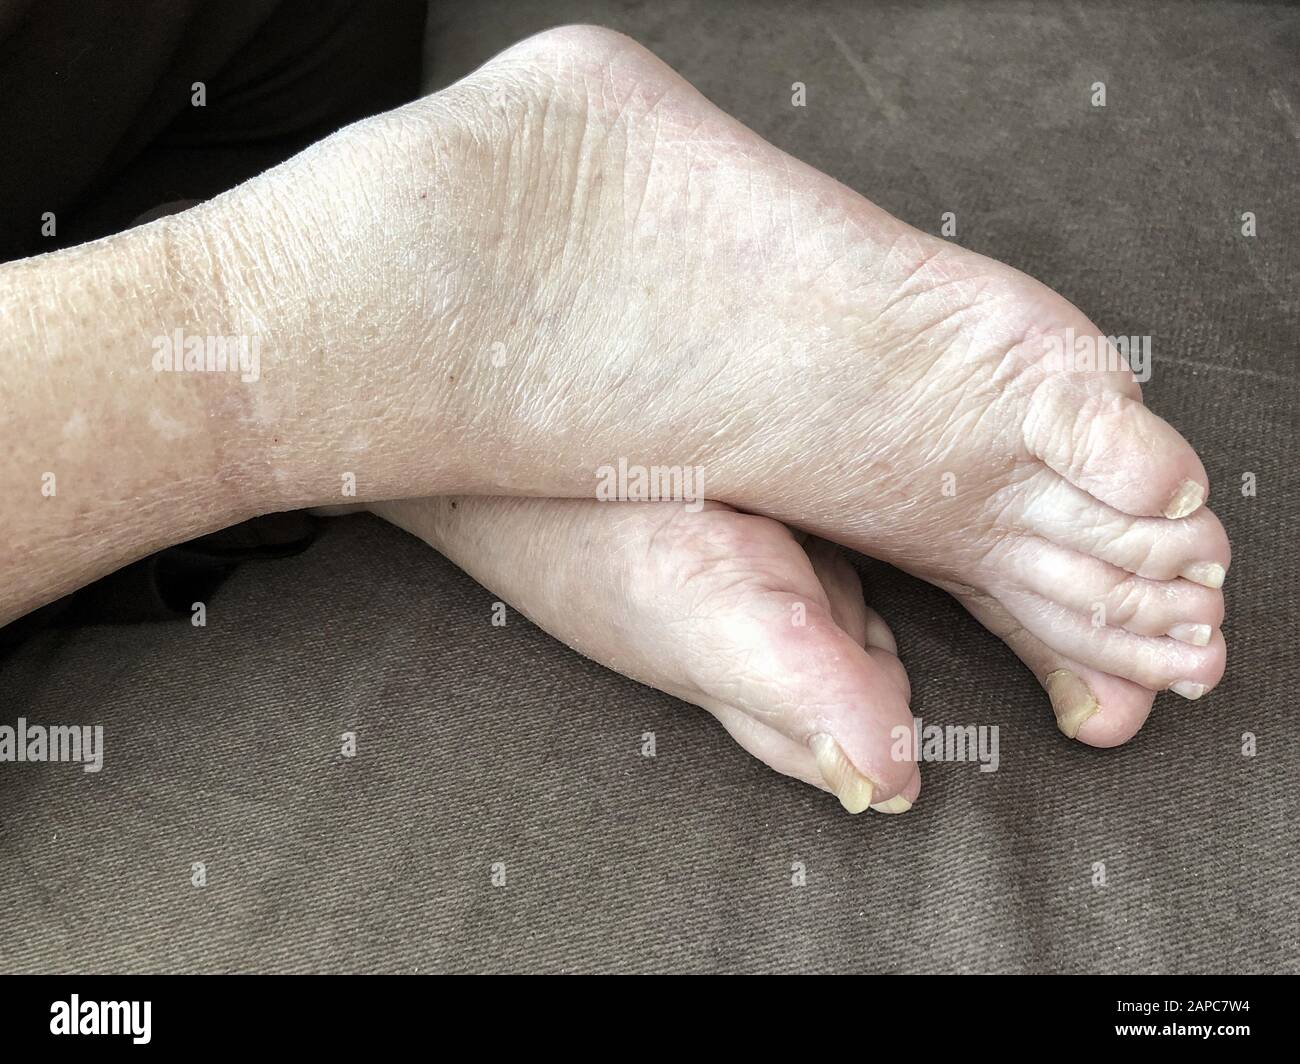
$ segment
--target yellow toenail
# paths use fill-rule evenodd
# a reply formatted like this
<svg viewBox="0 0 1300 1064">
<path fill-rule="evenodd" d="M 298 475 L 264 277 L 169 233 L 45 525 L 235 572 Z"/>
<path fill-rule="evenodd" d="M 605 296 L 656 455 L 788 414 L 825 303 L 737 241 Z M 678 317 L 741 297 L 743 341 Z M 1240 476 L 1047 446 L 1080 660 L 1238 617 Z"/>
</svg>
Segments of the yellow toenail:
<svg viewBox="0 0 1300 1064">
<path fill-rule="evenodd" d="M 1205 563 L 1197 563 L 1190 566 L 1181 573 L 1182 578 L 1212 589 L 1218 589 L 1222 587 L 1226 574 L 1225 568 L 1217 563 L 1209 562 Z"/>
<path fill-rule="evenodd" d="M 1163 511 L 1165 517 L 1172 519 L 1178 519 L 1188 516 L 1199 508 L 1205 497 L 1205 490 L 1200 484 L 1186 479 L 1174 494 Z"/>
<path fill-rule="evenodd" d="M 1044 683 L 1050 698 L 1060 731 L 1071 739 L 1076 739 L 1082 724 L 1099 711 L 1099 703 L 1088 685 L 1069 670 L 1060 669 L 1045 676 Z"/>
<path fill-rule="evenodd" d="M 912 807 L 912 803 L 900 794 L 886 801 L 873 804 L 869 807 L 874 811 L 887 814 L 899 814 L 907 812 Z"/>
<path fill-rule="evenodd" d="M 860 813 L 870 806 L 874 787 L 871 781 L 855 768 L 832 737 L 825 734 L 819 734 L 812 737 L 809 744 L 815 758 L 817 766 L 825 782 L 848 812 L 854 814 Z"/>
</svg>

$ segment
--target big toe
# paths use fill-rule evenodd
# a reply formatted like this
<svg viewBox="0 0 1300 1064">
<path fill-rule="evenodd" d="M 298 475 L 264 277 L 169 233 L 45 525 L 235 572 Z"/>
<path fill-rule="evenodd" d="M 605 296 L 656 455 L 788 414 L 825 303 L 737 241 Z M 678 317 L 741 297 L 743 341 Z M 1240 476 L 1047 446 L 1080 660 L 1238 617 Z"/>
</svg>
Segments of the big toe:
<svg viewBox="0 0 1300 1064">
<path fill-rule="evenodd" d="M 806 551 L 791 537 L 780 565 L 771 555 L 743 566 L 754 577 L 736 585 L 736 559 L 754 551 L 752 522 L 766 520 L 736 515 L 740 520 L 722 543 L 715 533 L 710 544 L 730 575 L 711 592 L 708 566 L 692 563 L 697 595 L 692 598 L 690 636 L 681 643 L 690 689 L 682 696 L 712 712 L 743 747 L 771 767 L 834 793 L 848 812 L 857 813 L 871 807 L 883 812 L 905 812 L 919 793 L 920 775 L 907 747 L 897 740 L 911 733 L 910 690 L 892 635 L 882 619 L 864 605 L 858 576 L 833 546 L 813 540 Z M 908 760 L 895 755 L 900 749 L 908 750 Z"/>
<path fill-rule="evenodd" d="M 959 599 L 972 615 L 994 634 L 1001 638 L 1033 673 L 1046 692 L 1059 730 L 1067 737 L 1095 747 L 1113 747 L 1125 743 L 1138 733 L 1149 715 L 1155 696 L 1153 691 L 1122 677 L 1107 673 L 1062 654 L 1032 633 L 994 599 L 979 595 L 962 595 Z"/>
<path fill-rule="evenodd" d="M 1144 405 L 1136 393 L 1116 388 L 1111 380 L 1090 374 L 1048 373 L 1032 392 L 1023 422 L 1023 442 L 1030 453 L 1073 484 L 1113 508 L 1129 515 L 1180 519 L 1197 512 L 1210 491 L 1207 475 L 1195 451 L 1178 431 Z"/>
</svg>

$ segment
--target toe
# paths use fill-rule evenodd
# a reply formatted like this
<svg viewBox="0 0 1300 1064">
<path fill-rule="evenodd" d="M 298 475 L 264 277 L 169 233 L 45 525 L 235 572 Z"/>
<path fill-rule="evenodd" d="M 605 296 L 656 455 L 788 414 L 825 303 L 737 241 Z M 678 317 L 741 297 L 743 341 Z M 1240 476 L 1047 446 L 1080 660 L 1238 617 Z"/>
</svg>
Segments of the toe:
<svg viewBox="0 0 1300 1064">
<path fill-rule="evenodd" d="M 1047 694 L 1060 731 L 1067 736 L 1094 747 L 1111 748 L 1127 742 L 1138 733 L 1149 715 L 1155 696 L 1153 692 L 1120 677 L 1104 673 L 1055 654 L 1044 644 L 1040 644 L 1043 662 L 1034 672 Z"/>
<path fill-rule="evenodd" d="M 1021 590 L 1028 591 L 1085 615 L 1092 625 L 1122 628 L 1137 635 L 1156 637 L 1166 636 L 1204 647 L 1223 620 L 1224 606 L 1222 592 L 1182 579 L 1163 581 L 1150 580 L 1108 563 L 1035 537 L 1005 542 L 995 555 L 1003 576 Z"/>
<path fill-rule="evenodd" d="M 885 801 L 873 803 L 870 808 L 876 812 L 888 814 L 899 814 L 909 811 L 918 799 L 921 787 L 921 775 L 918 768 L 914 773 L 909 783 L 900 790 L 898 794 Z"/>
<path fill-rule="evenodd" d="M 735 742 L 751 755 L 777 771 L 831 794 L 836 793 L 825 777 L 814 753 L 807 745 L 794 741 L 775 729 L 757 720 L 746 711 L 730 705 L 719 705 L 710 710 Z M 869 808 L 878 813 L 897 814 L 909 811 L 918 799 L 921 788 L 921 773 L 914 768 L 911 778 L 892 796 L 878 801 L 872 800 Z M 861 805 L 849 806 L 855 812 L 861 812 Z"/>
<path fill-rule="evenodd" d="M 1138 400 L 1102 384 L 1094 376 L 1058 374 L 1047 376 L 1032 394 L 1023 424 L 1024 443 L 1029 452 L 1087 494 L 1128 515 L 1177 519 L 1187 517 L 1200 508 L 1208 494 L 1208 478 L 1194 450 L 1176 430 Z"/>
<path fill-rule="evenodd" d="M 910 706 L 911 692 L 910 680 L 905 668 L 897 655 L 897 645 L 892 633 L 882 618 L 873 610 L 868 609 L 866 635 L 864 645 L 867 653 L 889 679 Z"/>
<path fill-rule="evenodd" d="M 1171 638 L 1155 638 L 1136 635 L 1119 628 L 1092 625 L 1090 618 L 1031 592 L 1004 591 L 999 593 L 999 599 L 1007 611 L 1033 635 L 1059 653 L 1100 671 L 1127 679 L 1153 691 L 1172 690 L 1189 698 L 1197 698 L 1217 685 L 1225 669 L 1226 649 L 1221 632 L 1213 630 L 1204 646 Z"/>
<path fill-rule="evenodd" d="M 897 643 L 889 627 L 880 615 L 865 605 L 861 578 L 840 547 L 818 537 L 806 537 L 804 547 L 816 575 L 825 591 L 832 617 L 836 623 L 867 651 L 909 703 L 911 696 L 910 680 L 897 654 Z"/>
<path fill-rule="evenodd" d="M 696 525 L 692 537 L 695 560 L 689 567 L 692 608 L 681 629 L 684 690 L 673 692 L 713 712 L 741 744 L 781 771 L 808 778 L 834 793 L 851 813 L 891 800 L 913 782 L 915 761 L 895 757 L 899 735 L 910 735 L 912 726 L 905 672 L 890 648 L 894 640 L 881 620 L 865 608 L 857 574 L 831 546 L 813 542 L 807 555 L 793 537 L 774 538 L 772 521 L 730 513 L 717 520 L 703 542 Z M 680 568 L 682 555 L 662 533 L 656 549 L 667 551 L 663 565 Z M 756 565 L 756 534 L 764 539 L 765 561 Z M 657 609 L 679 597 L 652 593 Z M 737 559 L 744 558 L 745 579 L 737 583 Z M 716 572 L 722 574 L 717 595 L 710 590 Z"/>
<path fill-rule="evenodd" d="M 866 607 L 861 580 L 856 570 L 836 545 L 818 537 L 801 535 L 800 540 L 814 572 L 824 591 L 833 620 L 860 644 L 868 644 L 868 616 L 879 618 Z M 892 643 L 892 637 L 885 627 L 885 632 Z"/>
<path fill-rule="evenodd" d="M 827 785 L 852 813 L 895 796 L 910 782 L 916 764 L 895 757 L 899 735 L 909 735 L 913 721 L 905 692 L 899 688 L 897 673 L 902 668 L 892 656 L 893 668 L 882 664 L 863 646 L 834 624 L 829 615 L 810 605 L 804 627 L 779 630 L 766 622 L 761 653 L 751 660 L 742 681 L 733 687 L 734 701 L 810 750 Z M 788 604 L 770 620 L 789 616 Z"/>
<path fill-rule="evenodd" d="M 1028 631 L 993 598 L 972 595 L 959 597 L 963 604 L 983 625 L 1004 641 L 1034 674 L 1047 693 L 1060 731 L 1068 737 L 1092 746 L 1109 747 L 1120 745 L 1135 736 L 1149 715 L 1154 698 L 1153 692 L 1120 677 L 1107 674 L 1064 656 Z"/>
<path fill-rule="evenodd" d="M 1103 504 L 1054 473 L 1044 470 L 1021 484 L 1009 515 L 1016 527 L 1062 546 L 1094 557 L 1148 579 L 1170 580 L 1180 576 L 1213 590 L 1221 587 L 1231 560 L 1231 550 L 1225 530 L 1215 514 L 1203 507 L 1185 520 L 1172 521 L 1161 518 L 1134 517 Z"/>
</svg>

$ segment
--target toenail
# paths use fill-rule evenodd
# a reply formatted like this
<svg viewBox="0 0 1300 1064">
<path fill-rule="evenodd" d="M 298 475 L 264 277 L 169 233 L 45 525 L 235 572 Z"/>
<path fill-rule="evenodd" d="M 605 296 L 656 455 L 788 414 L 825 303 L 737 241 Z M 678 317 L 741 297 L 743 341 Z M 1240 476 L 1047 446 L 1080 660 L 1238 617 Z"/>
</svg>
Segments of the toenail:
<svg viewBox="0 0 1300 1064">
<path fill-rule="evenodd" d="M 1060 731 L 1071 739 L 1076 739 L 1081 725 L 1099 710 L 1099 703 L 1088 685 L 1070 670 L 1060 669 L 1048 674 L 1043 681 L 1050 698 Z"/>
<path fill-rule="evenodd" d="M 1191 565 L 1181 573 L 1182 578 L 1212 589 L 1222 588 L 1227 570 L 1221 564 L 1210 562 L 1203 562 Z"/>
<path fill-rule="evenodd" d="M 1167 633 L 1170 638 L 1192 645 L 1200 647 L 1206 646 L 1210 641 L 1212 630 L 1210 626 L 1205 624 L 1179 623 L 1170 628 Z"/>
<path fill-rule="evenodd" d="M 883 802 L 873 804 L 869 807 L 876 812 L 890 814 L 899 814 L 907 812 L 913 806 L 910 801 L 901 794 Z"/>
<path fill-rule="evenodd" d="M 1181 696 L 1190 700 L 1195 700 L 1201 697 L 1205 692 L 1205 685 L 1188 681 L 1180 681 L 1171 685 L 1169 690 Z"/>
<path fill-rule="evenodd" d="M 809 744 L 823 779 L 848 812 L 854 814 L 860 813 L 870 806 L 874 785 L 852 765 L 836 741 L 829 735 L 819 734 L 812 737 Z"/>
<path fill-rule="evenodd" d="M 1193 481 L 1185 480 L 1170 499 L 1163 512 L 1165 517 L 1172 519 L 1178 519 L 1188 516 L 1199 508 L 1205 497 L 1205 490 L 1201 485 Z"/>
</svg>

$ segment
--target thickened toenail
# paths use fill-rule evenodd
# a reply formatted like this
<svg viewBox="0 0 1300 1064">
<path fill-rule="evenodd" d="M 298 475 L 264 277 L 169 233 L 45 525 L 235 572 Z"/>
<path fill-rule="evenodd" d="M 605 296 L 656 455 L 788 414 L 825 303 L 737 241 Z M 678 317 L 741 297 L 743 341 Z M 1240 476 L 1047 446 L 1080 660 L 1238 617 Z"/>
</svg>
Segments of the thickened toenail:
<svg viewBox="0 0 1300 1064">
<path fill-rule="evenodd" d="M 1163 512 L 1166 517 L 1172 519 L 1178 519 L 1188 516 L 1199 508 L 1205 497 L 1205 490 L 1201 485 L 1193 481 L 1185 480 L 1171 498 Z"/>
<path fill-rule="evenodd" d="M 1218 589 L 1222 587 L 1226 573 L 1225 569 L 1221 564 L 1210 562 L 1204 562 L 1191 565 L 1181 573 L 1182 577 L 1193 582 L 1212 589 Z"/>
<path fill-rule="evenodd" d="M 832 737 L 825 734 L 819 734 L 812 737 L 809 744 L 815 758 L 817 766 L 826 784 L 838 798 L 845 809 L 852 814 L 860 813 L 870 806 L 873 788 L 872 782 L 855 768 Z"/>
<path fill-rule="evenodd" d="M 1061 732 L 1071 739 L 1076 739 L 1082 724 L 1099 710 L 1099 703 L 1088 685 L 1070 670 L 1061 669 L 1046 675 L 1044 682 Z"/>
<path fill-rule="evenodd" d="M 1179 695 L 1190 700 L 1194 700 L 1200 698 L 1205 692 L 1205 685 L 1188 681 L 1180 681 L 1171 685 L 1169 689 Z"/>
<path fill-rule="evenodd" d="M 913 804 L 901 794 L 893 797 L 883 802 L 873 804 L 869 807 L 874 811 L 889 814 L 899 814 L 909 811 Z"/>
</svg>

